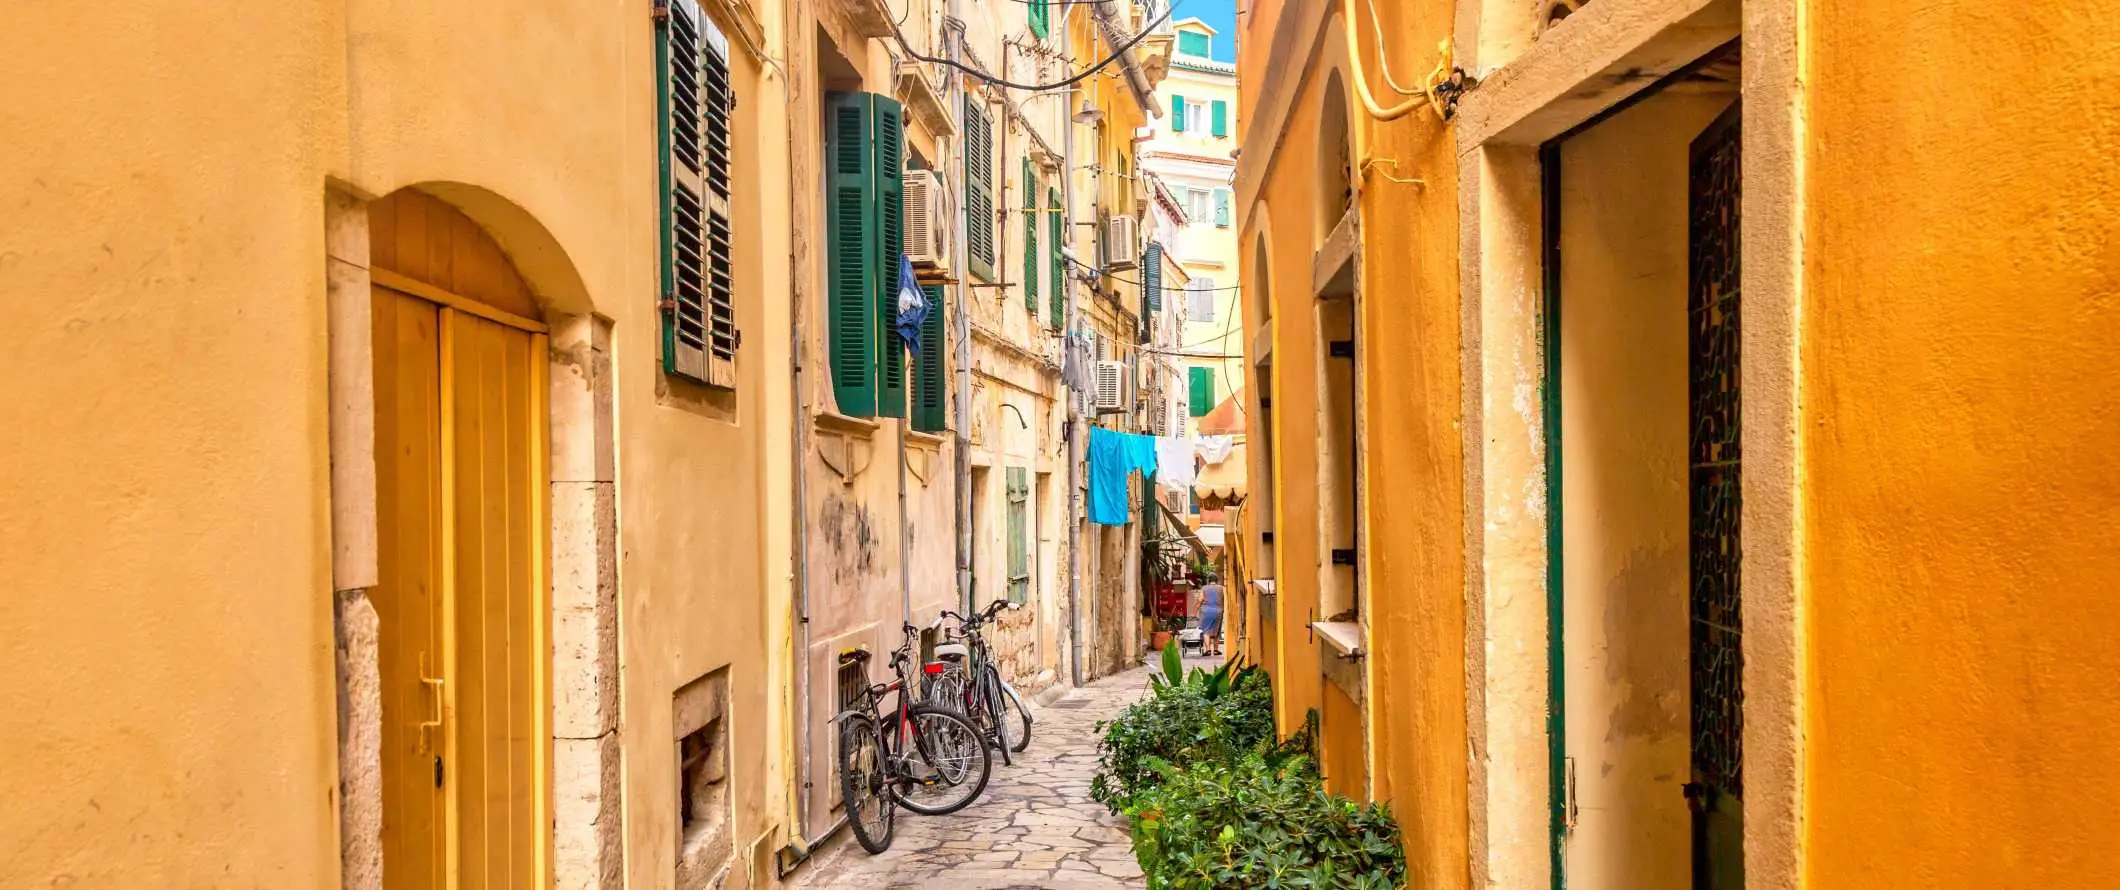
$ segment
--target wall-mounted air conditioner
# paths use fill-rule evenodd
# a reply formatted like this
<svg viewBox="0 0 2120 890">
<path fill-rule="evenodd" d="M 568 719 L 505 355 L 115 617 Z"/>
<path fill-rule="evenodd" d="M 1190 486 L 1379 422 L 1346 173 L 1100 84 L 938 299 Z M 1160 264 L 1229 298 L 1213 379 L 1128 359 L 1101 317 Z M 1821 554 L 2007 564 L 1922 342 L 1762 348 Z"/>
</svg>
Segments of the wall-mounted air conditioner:
<svg viewBox="0 0 2120 890">
<path fill-rule="evenodd" d="M 1127 403 L 1128 392 L 1127 365 L 1120 361 L 1099 361 L 1095 367 L 1094 392 L 1094 407 L 1099 413 L 1124 411 L 1129 407 Z"/>
<path fill-rule="evenodd" d="M 1138 264 L 1139 247 L 1136 220 L 1129 216 L 1119 216 L 1107 220 L 1106 254 L 1109 267 L 1113 269 L 1132 269 Z"/>
<path fill-rule="evenodd" d="M 947 274 L 950 268 L 952 216 L 947 207 L 945 188 L 939 174 L 930 170 L 907 170 L 904 177 L 903 214 L 903 250 L 912 264 Z"/>
</svg>

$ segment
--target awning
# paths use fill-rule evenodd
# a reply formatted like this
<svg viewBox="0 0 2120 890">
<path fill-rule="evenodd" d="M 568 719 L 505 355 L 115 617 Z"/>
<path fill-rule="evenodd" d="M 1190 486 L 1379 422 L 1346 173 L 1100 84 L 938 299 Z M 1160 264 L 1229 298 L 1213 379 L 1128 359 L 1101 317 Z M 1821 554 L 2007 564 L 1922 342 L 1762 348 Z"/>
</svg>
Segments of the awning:
<svg viewBox="0 0 2120 890">
<path fill-rule="evenodd" d="M 1247 490 L 1246 482 L 1247 472 L 1246 444 L 1240 439 L 1221 463 L 1205 465 L 1197 475 L 1193 491 L 1200 500 L 1236 501 L 1245 498 Z"/>
</svg>

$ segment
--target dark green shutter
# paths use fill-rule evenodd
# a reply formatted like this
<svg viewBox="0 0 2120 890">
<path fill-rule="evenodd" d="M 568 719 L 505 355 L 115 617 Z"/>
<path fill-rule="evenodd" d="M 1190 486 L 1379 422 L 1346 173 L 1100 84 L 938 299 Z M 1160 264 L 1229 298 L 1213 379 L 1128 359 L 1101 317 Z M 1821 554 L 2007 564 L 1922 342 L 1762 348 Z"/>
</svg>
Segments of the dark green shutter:
<svg viewBox="0 0 2120 890">
<path fill-rule="evenodd" d="M 1186 128 L 1185 111 L 1185 100 L 1183 96 L 1174 94 L 1171 101 L 1172 105 L 1172 132 L 1184 132 Z"/>
<path fill-rule="evenodd" d="M 657 44 L 661 193 L 660 278 L 663 364 L 665 372 L 722 387 L 734 387 L 737 334 L 733 301 L 733 265 L 731 213 L 731 132 L 735 100 L 725 38 L 691 0 L 670 0 L 658 28 Z"/>
<path fill-rule="evenodd" d="M 1150 313 L 1158 312 L 1162 309 L 1163 289 L 1163 250 L 1159 243 L 1150 243 L 1144 254 L 1144 270 L 1142 278 L 1145 302 Z"/>
<path fill-rule="evenodd" d="M 1214 382 L 1214 370 L 1207 367 L 1193 367 L 1188 369 L 1190 389 L 1189 396 L 1189 415 L 1196 418 L 1203 416 L 1212 411 L 1215 391 Z"/>
<path fill-rule="evenodd" d="M 1051 275 L 1052 279 L 1050 329 L 1056 332 L 1061 331 L 1066 322 L 1065 318 L 1068 284 L 1066 261 L 1063 251 L 1065 243 L 1065 210 L 1062 206 L 1061 194 L 1058 189 L 1048 189 L 1050 232 Z"/>
<path fill-rule="evenodd" d="M 876 270 L 872 261 L 875 253 L 876 205 L 869 144 L 871 102 L 867 93 L 836 93 L 828 95 L 828 286 L 832 375 L 839 413 L 863 418 L 876 413 Z"/>
<path fill-rule="evenodd" d="M 1049 16 L 1049 0 L 1030 0 L 1029 7 L 1029 27 L 1033 34 L 1038 38 L 1042 39 L 1048 36 L 1050 27 Z"/>
<path fill-rule="evenodd" d="M 1226 189 L 1215 189 L 1213 193 L 1215 226 L 1225 228 L 1230 226 L 1231 204 L 1231 192 Z"/>
<path fill-rule="evenodd" d="M 915 430 L 923 432 L 942 432 L 948 428 L 947 396 L 949 364 L 946 337 L 946 308 L 944 304 L 945 286 L 937 284 L 927 284 L 922 289 L 930 305 L 930 311 L 921 328 L 920 351 L 916 364 L 912 423 Z"/>
<path fill-rule="evenodd" d="M 1216 137 L 1224 137 L 1228 135 L 1227 104 L 1224 100 L 1213 100 L 1211 104 L 1211 134 Z"/>
<path fill-rule="evenodd" d="M 993 281 L 996 257 L 994 231 L 996 205 L 992 185 L 994 162 L 992 155 L 992 131 L 978 99 L 968 91 L 964 96 L 964 162 L 966 186 L 967 250 L 971 273 L 987 281 Z"/>
<path fill-rule="evenodd" d="M 879 353 L 877 413 L 883 416 L 905 418 L 907 407 L 907 351 L 895 328 L 899 291 L 899 273 L 903 249 L 903 186 L 904 110 L 900 102 L 886 96 L 870 94 L 872 117 L 873 172 L 877 199 L 878 234 L 873 262 L 876 280 L 875 301 L 878 322 L 875 327 Z"/>
<path fill-rule="evenodd" d="M 1039 279 L 1041 274 L 1037 227 L 1037 187 L 1035 183 L 1033 165 L 1028 155 L 1022 159 L 1021 186 L 1023 193 L 1023 225 L 1025 250 L 1023 268 L 1023 278 L 1026 310 L 1035 316 L 1038 306 Z"/>
<path fill-rule="evenodd" d="M 1008 599 L 1015 604 L 1027 602 L 1030 577 L 1027 532 L 1029 486 L 1026 467 L 1007 467 L 1006 478 L 1008 553 Z"/>
</svg>

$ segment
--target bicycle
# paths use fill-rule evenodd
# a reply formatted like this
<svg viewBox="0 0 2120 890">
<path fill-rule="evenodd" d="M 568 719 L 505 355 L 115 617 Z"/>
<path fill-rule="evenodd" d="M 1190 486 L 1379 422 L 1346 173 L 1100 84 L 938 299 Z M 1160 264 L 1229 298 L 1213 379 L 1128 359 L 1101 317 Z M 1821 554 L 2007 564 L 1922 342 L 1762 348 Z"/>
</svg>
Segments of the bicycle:
<svg viewBox="0 0 2120 890">
<path fill-rule="evenodd" d="M 1004 765 L 1012 765 L 1011 752 L 1022 752 L 1028 748 L 1033 720 L 1016 691 L 999 674 L 981 630 L 1004 609 L 1019 609 L 1021 605 L 998 599 L 984 609 L 969 616 L 945 610 L 937 618 L 934 626 L 939 628 L 945 618 L 955 618 L 959 623 L 957 639 L 936 645 L 935 652 L 938 661 L 927 665 L 923 699 L 933 702 L 947 702 L 962 708 L 962 712 L 1001 753 Z M 1011 739 L 1011 723 L 1020 727 Z"/>
<path fill-rule="evenodd" d="M 839 727 L 839 762 L 842 800 L 849 823 L 863 849 L 879 854 L 891 845 L 897 805 L 922 815 L 942 815 L 962 809 L 980 797 L 991 775 L 991 756 L 979 731 L 967 718 L 935 704 L 913 702 L 909 694 L 907 672 L 913 662 L 912 647 L 919 629 L 905 625 L 906 641 L 890 655 L 894 681 L 866 686 L 833 720 Z M 861 664 L 865 676 L 870 653 L 859 649 L 842 657 L 842 665 Z M 895 707 L 884 711 L 885 697 L 896 693 Z"/>
</svg>

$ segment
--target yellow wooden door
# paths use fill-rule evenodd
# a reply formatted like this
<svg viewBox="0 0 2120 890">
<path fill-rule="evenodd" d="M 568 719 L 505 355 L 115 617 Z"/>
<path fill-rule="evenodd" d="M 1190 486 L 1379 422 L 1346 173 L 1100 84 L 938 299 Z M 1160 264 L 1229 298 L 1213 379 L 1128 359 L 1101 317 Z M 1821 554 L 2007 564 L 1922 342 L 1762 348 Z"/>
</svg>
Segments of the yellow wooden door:
<svg viewBox="0 0 2120 890">
<path fill-rule="evenodd" d="M 546 340 L 541 323 L 496 306 L 490 290 L 512 298 L 528 294 L 500 253 L 470 221 L 429 197 L 391 197 L 372 207 L 378 482 L 381 577 L 374 599 L 379 615 L 384 728 L 384 876 L 390 889 L 549 887 L 549 641 L 547 630 Z M 463 295 L 431 282 L 436 280 L 474 292 Z"/>
</svg>

